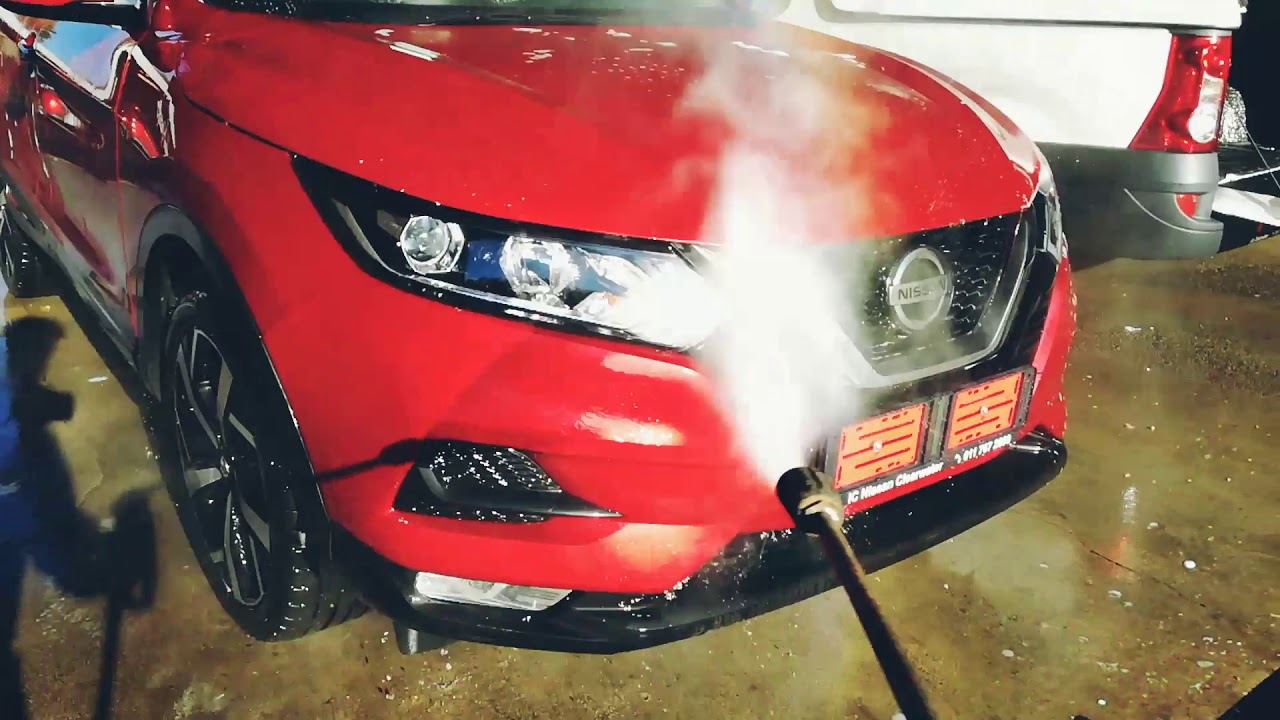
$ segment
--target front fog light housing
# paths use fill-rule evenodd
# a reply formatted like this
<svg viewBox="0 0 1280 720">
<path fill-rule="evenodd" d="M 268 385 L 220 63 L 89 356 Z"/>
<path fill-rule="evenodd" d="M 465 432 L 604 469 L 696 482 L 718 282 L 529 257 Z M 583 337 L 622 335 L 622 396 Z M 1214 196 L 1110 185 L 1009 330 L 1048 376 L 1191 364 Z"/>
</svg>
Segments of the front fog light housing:
<svg viewBox="0 0 1280 720">
<path fill-rule="evenodd" d="M 465 579 L 419 571 L 414 578 L 412 604 L 420 604 L 436 601 L 493 607 L 534 612 L 546 610 L 565 599 L 573 591 L 557 589 L 534 587 Z"/>
<path fill-rule="evenodd" d="M 436 517 L 493 522 L 540 522 L 552 516 L 597 517 L 617 517 L 618 513 L 595 505 L 565 491 L 526 453 L 513 448 L 448 440 L 433 440 L 423 442 L 418 461 L 407 474 L 394 503 L 395 510 Z"/>
</svg>

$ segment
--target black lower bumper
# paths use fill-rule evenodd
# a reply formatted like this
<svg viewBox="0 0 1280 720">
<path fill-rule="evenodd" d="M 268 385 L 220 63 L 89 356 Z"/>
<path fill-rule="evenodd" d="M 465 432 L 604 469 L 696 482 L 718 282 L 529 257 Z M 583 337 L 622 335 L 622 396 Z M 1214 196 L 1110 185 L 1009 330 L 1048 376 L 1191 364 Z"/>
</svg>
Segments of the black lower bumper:
<svg viewBox="0 0 1280 720">
<path fill-rule="evenodd" d="M 667 593 L 641 596 L 588 592 L 575 593 L 548 610 L 534 613 L 455 604 L 411 605 L 407 597 L 412 573 L 391 563 L 347 536 L 338 550 L 363 583 L 369 601 L 398 622 L 423 632 L 454 639 L 523 648 L 585 653 L 615 653 L 650 647 L 684 639 L 795 603 L 835 587 L 835 578 L 817 540 L 791 530 L 742 535 L 678 589 Z M 869 573 L 913 556 L 975 526 L 1031 495 L 1059 473 L 1067 460 L 1065 444 L 1047 435 L 1032 433 L 1012 449 L 973 470 L 847 519 L 845 530 Z"/>
<path fill-rule="evenodd" d="M 1220 180 L 1217 154 L 1184 154 L 1044 143 L 1040 145 L 1055 174 L 1062 200 L 1064 226 L 1074 255 L 1086 260 L 1099 261 L 1116 258 L 1159 259 L 1197 258 L 1215 255 L 1220 249 L 1223 233 L 1222 223 L 1212 217 L 1213 198 Z M 1198 209 L 1191 218 L 1177 204 L 1177 194 L 1199 195 Z"/>
</svg>

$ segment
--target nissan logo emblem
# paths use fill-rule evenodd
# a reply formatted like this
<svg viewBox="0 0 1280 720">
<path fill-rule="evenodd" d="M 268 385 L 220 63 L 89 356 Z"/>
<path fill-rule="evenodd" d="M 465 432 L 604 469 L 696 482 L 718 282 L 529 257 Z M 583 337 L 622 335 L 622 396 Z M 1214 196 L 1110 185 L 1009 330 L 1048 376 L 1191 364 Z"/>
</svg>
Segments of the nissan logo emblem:
<svg viewBox="0 0 1280 720">
<path fill-rule="evenodd" d="M 953 283 L 946 262 L 938 252 L 928 247 L 918 247 L 901 258 L 892 269 L 887 280 L 887 294 L 894 322 L 903 329 L 912 332 L 920 331 L 930 326 L 941 317 L 947 314 L 952 299 Z"/>
</svg>

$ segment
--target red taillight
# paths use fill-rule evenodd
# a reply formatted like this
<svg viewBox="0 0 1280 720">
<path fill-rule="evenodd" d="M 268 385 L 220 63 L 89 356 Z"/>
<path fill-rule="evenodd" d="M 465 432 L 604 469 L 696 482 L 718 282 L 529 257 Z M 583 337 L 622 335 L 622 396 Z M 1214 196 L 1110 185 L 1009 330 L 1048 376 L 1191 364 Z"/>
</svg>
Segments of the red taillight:
<svg viewBox="0 0 1280 720">
<path fill-rule="evenodd" d="M 1179 193 L 1175 197 L 1176 202 L 1183 214 L 1190 218 L 1195 217 L 1199 207 L 1200 195 L 1194 194 Z"/>
<path fill-rule="evenodd" d="M 1190 153 L 1215 152 L 1218 146 L 1218 131 L 1226 95 L 1231 61 L 1232 40 L 1230 36 L 1174 35 L 1163 88 L 1150 114 L 1129 147 L 1135 149 Z"/>
</svg>

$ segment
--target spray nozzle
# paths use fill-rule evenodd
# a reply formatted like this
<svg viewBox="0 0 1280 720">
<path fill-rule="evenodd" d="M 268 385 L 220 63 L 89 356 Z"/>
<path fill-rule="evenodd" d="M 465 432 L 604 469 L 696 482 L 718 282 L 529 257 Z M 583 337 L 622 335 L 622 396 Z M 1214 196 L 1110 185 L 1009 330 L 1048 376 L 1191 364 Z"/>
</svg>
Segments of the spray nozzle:
<svg viewBox="0 0 1280 720">
<path fill-rule="evenodd" d="M 832 479 L 827 475 L 812 468 L 802 467 L 786 471 L 779 480 L 777 488 L 778 497 L 801 531 L 811 534 L 818 534 L 824 522 L 834 521 L 838 526 L 843 519 L 843 507 L 838 494 L 834 491 Z"/>
</svg>

